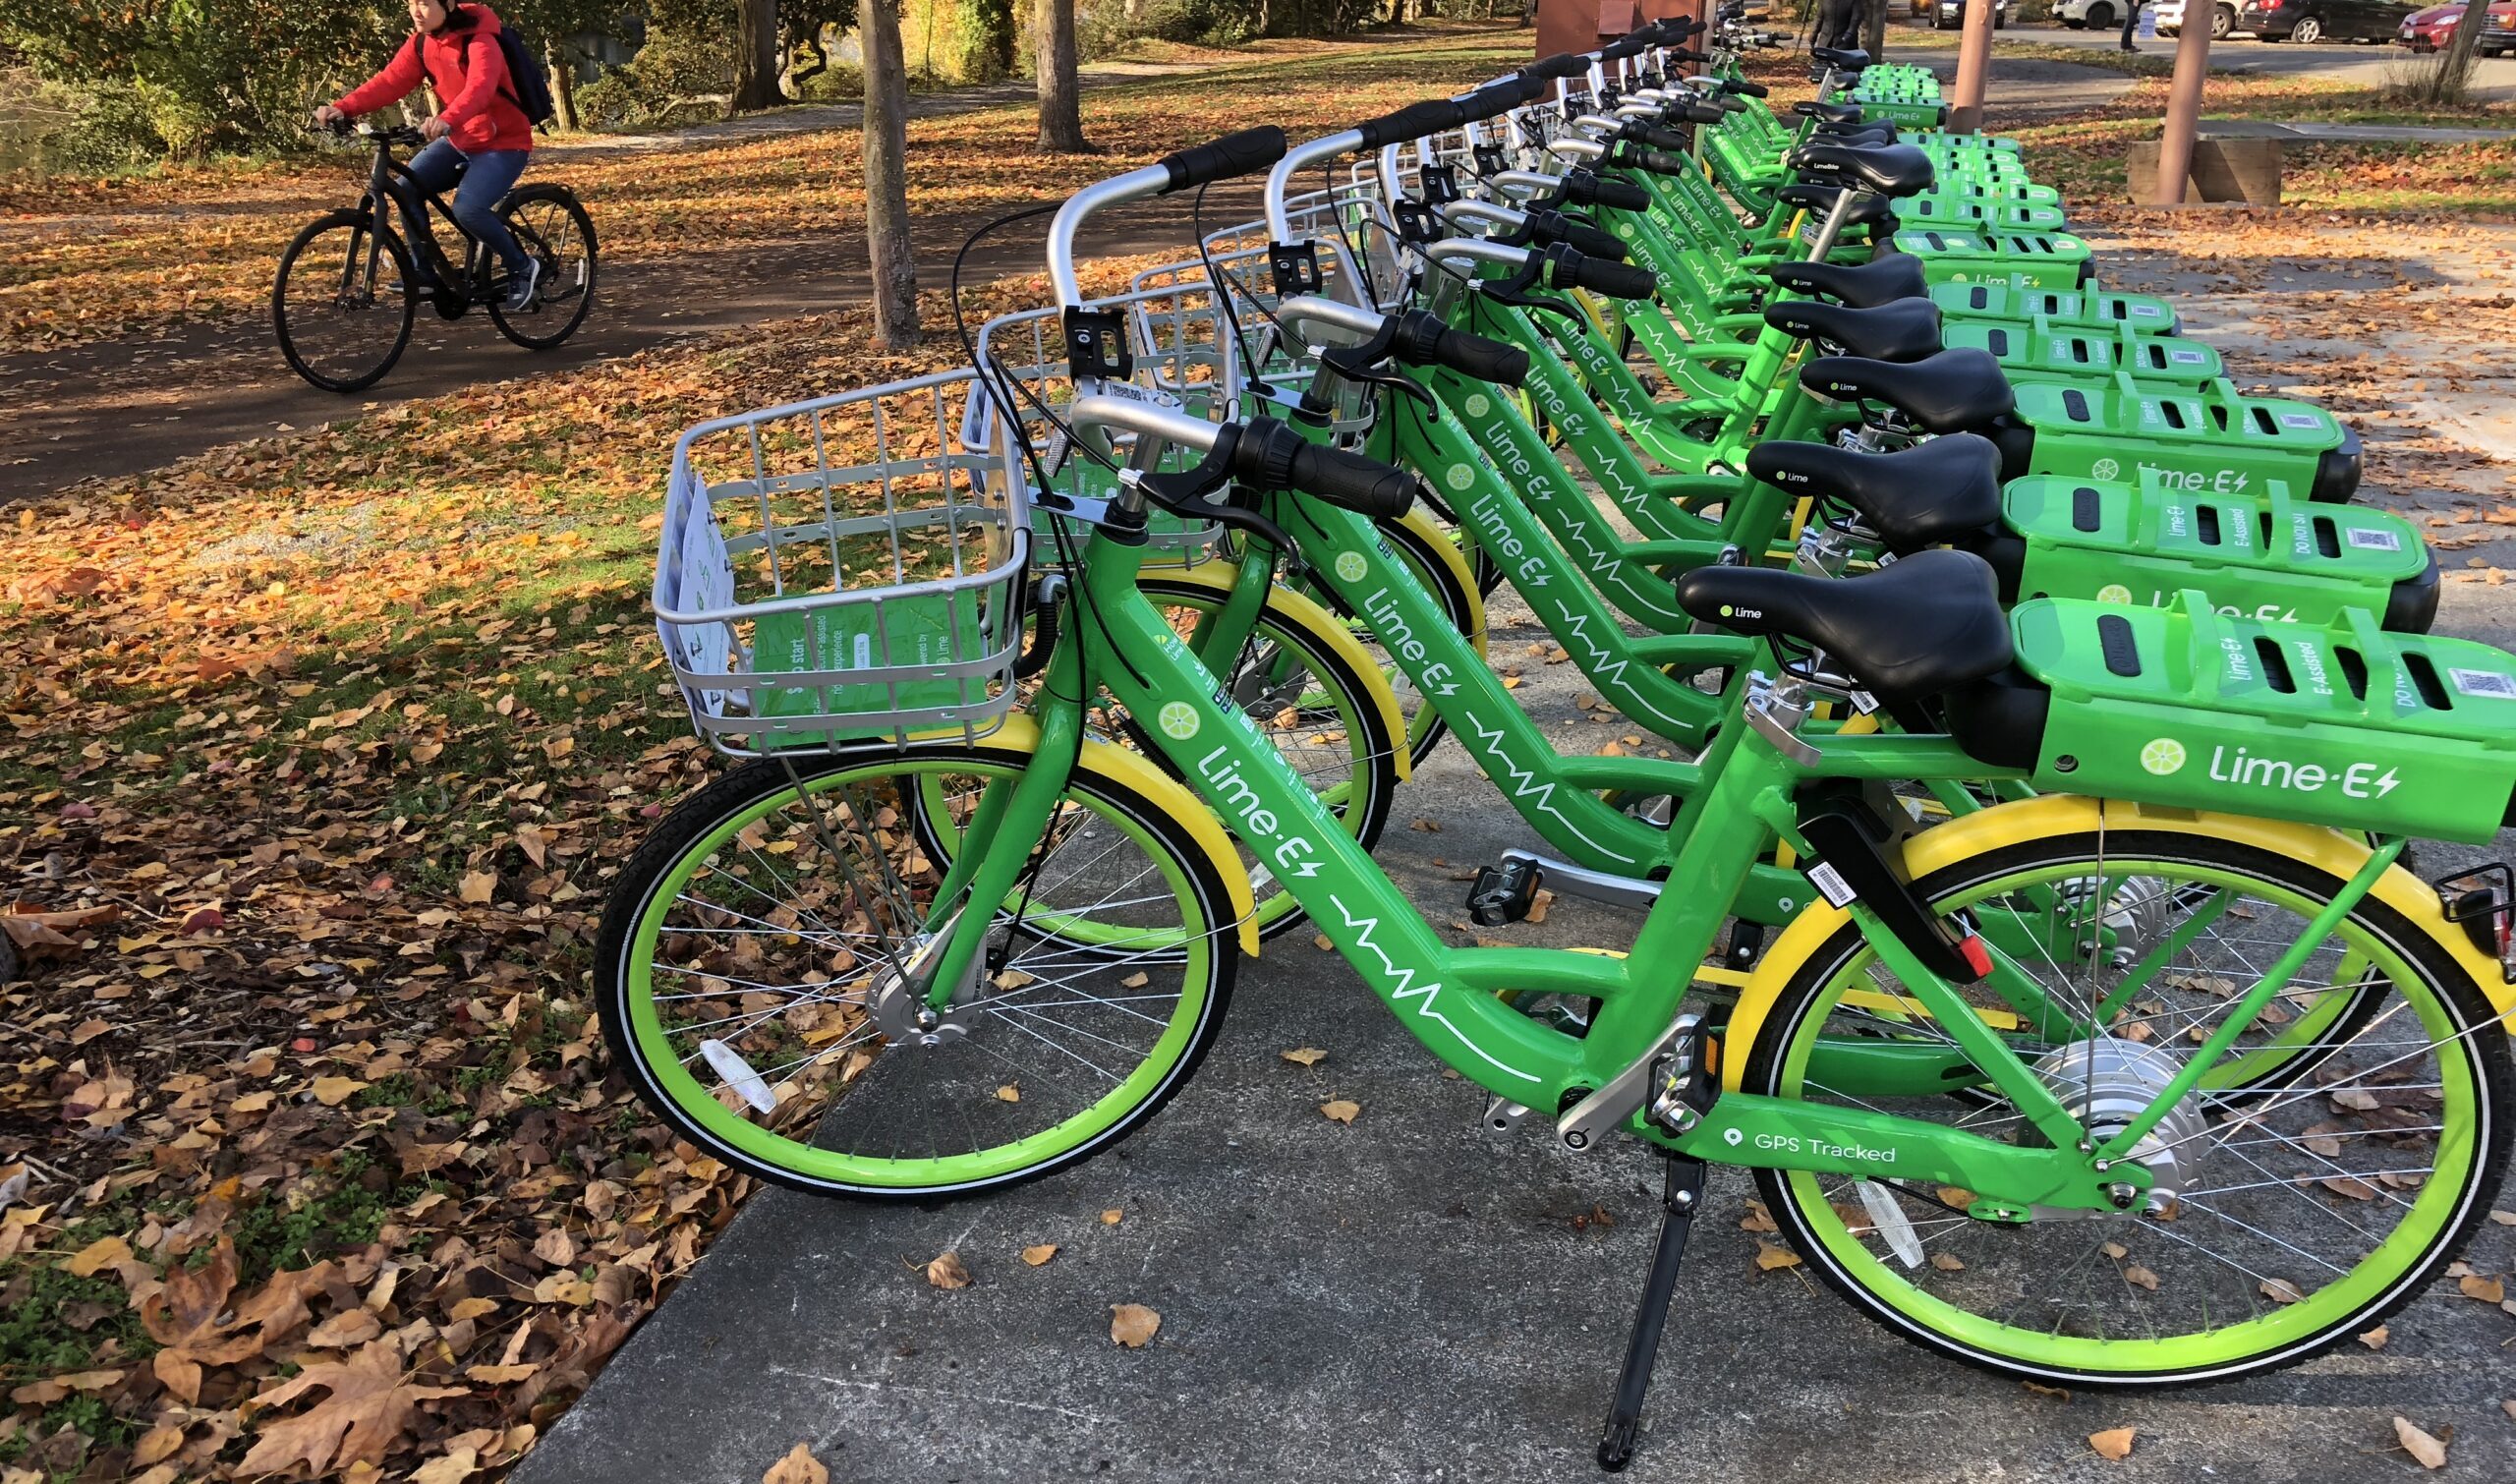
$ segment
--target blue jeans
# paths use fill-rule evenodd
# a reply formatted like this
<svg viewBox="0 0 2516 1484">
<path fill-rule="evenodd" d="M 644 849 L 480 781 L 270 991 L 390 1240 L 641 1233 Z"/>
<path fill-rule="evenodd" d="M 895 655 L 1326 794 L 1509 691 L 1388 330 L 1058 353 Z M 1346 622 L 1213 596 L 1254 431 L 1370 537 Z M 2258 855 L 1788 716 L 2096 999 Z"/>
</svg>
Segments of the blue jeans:
<svg viewBox="0 0 2516 1484">
<path fill-rule="evenodd" d="M 496 212 L 496 205 L 521 176 L 529 160 L 530 150 L 489 150 L 467 156 L 442 138 L 427 146 L 407 161 L 406 169 L 427 190 L 441 195 L 453 185 L 452 216 L 464 229 L 497 255 L 511 274 L 523 272 L 527 261 L 522 248 Z M 408 224 L 415 255 L 423 224 L 415 220 Z"/>
</svg>

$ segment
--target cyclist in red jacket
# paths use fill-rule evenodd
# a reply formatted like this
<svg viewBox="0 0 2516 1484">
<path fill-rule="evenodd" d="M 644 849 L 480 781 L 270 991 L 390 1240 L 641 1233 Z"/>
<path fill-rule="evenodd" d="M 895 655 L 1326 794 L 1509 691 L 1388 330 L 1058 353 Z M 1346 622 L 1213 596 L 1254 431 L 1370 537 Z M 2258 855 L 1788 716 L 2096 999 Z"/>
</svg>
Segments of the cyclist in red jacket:
<svg viewBox="0 0 2516 1484">
<path fill-rule="evenodd" d="M 380 72 L 337 101 L 314 109 L 315 122 L 327 128 L 402 99 L 429 79 L 445 106 L 420 126 L 430 143 L 407 162 L 407 170 L 429 190 L 439 194 L 454 186 L 453 216 L 464 228 L 497 255 L 510 276 L 505 308 L 522 311 L 531 305 L 539 269 L 494 209 L 524 171 L 533 145 L 532 126 L 514 98 L 498 37 L 501 22 L 486 5 L 440 0 L 407 0 L 415 31 Z M 424 222 L 411 220 L 408 227 L 415 239 L 424 232 Z"/>
</svg>

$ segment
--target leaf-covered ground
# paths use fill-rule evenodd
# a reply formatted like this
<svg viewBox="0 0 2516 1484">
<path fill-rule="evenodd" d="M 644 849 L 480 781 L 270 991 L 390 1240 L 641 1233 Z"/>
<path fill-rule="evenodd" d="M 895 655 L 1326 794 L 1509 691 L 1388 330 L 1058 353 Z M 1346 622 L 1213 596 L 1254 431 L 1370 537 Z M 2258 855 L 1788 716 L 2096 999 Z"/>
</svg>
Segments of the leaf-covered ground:
<svg viewBox="0 0 2516 1484">
<path fill-rule="evenodd" d="M 83 343 L 212 316 L 263 314 L 279 255 L 300 227 L 326 209 L 355 205 L 366 181 L 368 153 L 350 148 L 334 158 L 149 174 L 112 182 L 0 180 L 0 354 Z M 1044 158 L 1032 149 L 1033 115 L 1019 106 L 915 120 L 911 126 L 910 210 L 964 215 L 1024 202 L 1239 126 L 1262 113 L 1287 127 L 1335 128 L 1433 91 L 1477 83 L 1526 61 L 1526 33 L 1461 24 L 1412 42 L 1268 43 L 1249 53 L 1188 52 L 1213 70 L 1084 92 L 1086 133 L 1105 155 Z M 588 203 L 606 260 L 620 262 L 745 249 L 766 253 L 802 239 L 862 234 L 860 137 L 853 129 L 706 141 L 676 148 L 639 147 L 592 137 L 544 147 L 528 177 L 568 181 Z"/>
<path fill-rule="evenodd" d="M 0 525 L 0 856 L 31 978 L 0 991 L 0 1467 L 57 1478 L 495 1478 L 520 1455 L 729 1219 L 746 1185 L 667 1135 L 611 1082 L 588 1003 L 588 944 L 610 875 L 654 818 L 715 768 L 688 736 L 645 608 L 662 468 L 674 433 L 698 419 L 950 365 L 948 341 L 899 359 L 869 356 L 862 316 L 841 313 L 651 352 L 564 376 L 469 393 L 244 445 L 16 509 Z M 1042 162 L 1018 151 L 1018 113 L 921 124 L 919 165 L 970 164 L 969 190 L 1010 203 L 1261 116 L 1316 130 L 1493 73 L 1510 36 L 1253 71 L 1244 86 L 1094 97 L 1096 134 L 1125 153 L 1089 162 Z M 2210 239 L 2135 214 L 2118 226 L 2134 251 L 2275 273 L 2274 220 L 2218 222 Z M 785 161 L 786 219 L 841 219 L 828 160 L 853 157 L 845 135 L 758 142 L 741 158 Z M 2403 445 L 2372 476 L 2394 485 L 2484 478 L 2469 453 Z M 2331 373 L 2334 402 L 2381 418 L 2398 400 L 2379 366 Z M 2299 303 L 2301 333 L 2358 334 L 2369 302 L 2343 293 Z M 2516 315 L 2496 304 L 2423 333 L 2516 341 Z M 1040 302 L 1042 283 L 995 287 L 973 313 Z M 2076 135 L 2035 144 L 2049 178 Z M 680 186 L 699 200 L 718 186 L 695 167 Z"/>
</svg>

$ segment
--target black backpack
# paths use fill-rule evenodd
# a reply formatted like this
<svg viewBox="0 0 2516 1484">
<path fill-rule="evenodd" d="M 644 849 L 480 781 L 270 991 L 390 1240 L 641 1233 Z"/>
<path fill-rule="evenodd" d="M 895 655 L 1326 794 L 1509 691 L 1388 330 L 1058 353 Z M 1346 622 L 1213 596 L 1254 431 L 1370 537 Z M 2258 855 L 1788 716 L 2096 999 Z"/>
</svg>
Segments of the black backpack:
<svg viewBox="0 0 2516 1484">
<path fill-rule="evenodd" d="M 530 125 L 540 129 L 555 118 L 556 111 L 546 68 L 514 29 L 501 24 L 495 39 L 504 59 L 508 75 L 508 85 L 499 91 L 522 112 Z M 413 43 L 419 50 L 424 76 L 428 76 L 424 38 L 415 34 Z M 428 77 L 432 87 L 436 80 Z"/>
</svg>

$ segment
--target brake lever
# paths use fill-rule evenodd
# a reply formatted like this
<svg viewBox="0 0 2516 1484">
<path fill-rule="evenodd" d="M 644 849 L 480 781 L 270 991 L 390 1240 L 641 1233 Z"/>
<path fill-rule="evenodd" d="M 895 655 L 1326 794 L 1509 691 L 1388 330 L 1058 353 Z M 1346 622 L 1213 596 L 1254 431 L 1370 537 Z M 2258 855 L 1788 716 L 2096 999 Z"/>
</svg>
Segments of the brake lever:
<svg viewBox="0 0 2516 1484">
<path fill-rule="evenodd" d="M 1543 260 L 1533 253 L 1526 261 L 1509 277 L 1497 280 L 1481 280 L 1473 287 L 1497 303 L 1526 310 L 1546 310 L 1576 321 L 1583 317 L 1573 306 L 1564 300 L 1528 292 L 1537 282 Z"/>
<path fill-rule="evenodd" d="M 1387 326 L 1370 342 L 1328 350 L 1321 355 L 1321 362 L 1348 380 L 1363 385 L 1394 388 L 1415 397 L 1430 416 L 1438 418 L 1440 409 L 1435 399 L 1426 389 L 1399 371 L 1377 369 L 1377 364 L 1387 358 L 1388 348 L 1383 342 L 1394 338 Z M 1327 407 L 1310 407 L 1305 396 L 1306 411 L 1323 414 L 1331 410 Z"/>
<path fill-rule="evenodd" d="M 1190 520 L 1203 520 L 1230 528 L 1267 542 L 1279 552 L 1291 553 L 1297 549 L 1290 535 L 1264 514 L 1245 507 L 1212 500 L 1206 497 L 1232 485 L 1231 462 L 1239 440 L 1238 426 L 1229 428 L 1201 462 L 1188 470 L 1163 473 L 1120 472 L 1120 481 L 1133 483 L 1150 500 L 1174 514 Z"/>
</svg>

